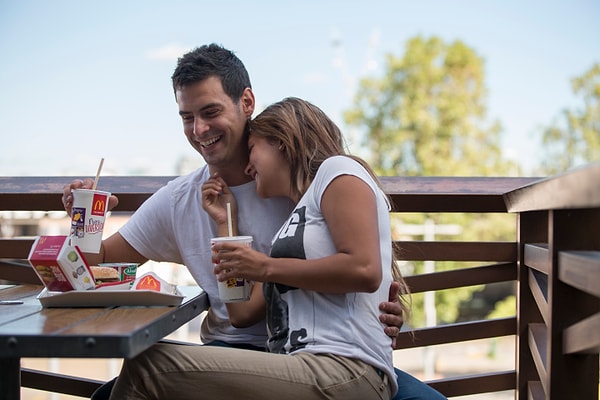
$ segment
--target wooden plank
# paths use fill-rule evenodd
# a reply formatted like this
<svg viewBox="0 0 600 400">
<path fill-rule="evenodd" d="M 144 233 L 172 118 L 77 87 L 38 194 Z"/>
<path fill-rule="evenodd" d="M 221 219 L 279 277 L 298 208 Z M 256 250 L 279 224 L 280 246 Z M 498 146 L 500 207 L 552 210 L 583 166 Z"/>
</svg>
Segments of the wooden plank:
<svg viewBox="0 0 600 400">
<path fill-rule="evenodd" d="M 11 321 L 18 319 L 25 318 L 31 315 L 36 314 L 43 308 L 35 297 L 42 290 L 42 286 L 36 285 L 18 285 L 20 286 L 4 287 L 0 292 L 0 300 L 18 300 L 24 303 L 20 305 L 0 306 L 0 326 Z"/>
<path fill-rule="evenodd" d="M 25 299 L 37 296 L 43 288 L 43 287 L 38 280 L 38 284 L 12 285 L 7 285 L 1 286 L 0 293 L 0 299 L 4 300 L 13 299 Z"/>
<path fill-rule="evenodd" d="M 600 208 L 600 202 L 600 161 L 567 172 L 559 175 L 534 182 L 520 188 L 507 192 L 504 196 L 506 207 L 509 212 L 520 212 L 538 210 L 587 208 Z"/>
<path fill-rule="evenodd" d="M 528 384 L 528 395 L 529 399 L 534 400 L 545 400 L 546 398 L 543 386 L 542 386 L 541 382 L 537 381 L 530 381 Z"/>
<path fill-rule="evenodd" d="M 0 177 L 0 202 L 4 211 L 64 211 L 61 199 L 64 185 L 71 183 L 75 179 L 79 179 L 84 177 L 60 176 L 51 177 Z M 137 209 L 149 196 L 175 177 L 171 176 L 102 176 L 101 189 L 111 192 L 119 197 L 119 204 L 113 211 L 131 211 Z"/>
<path fill-rule="evenodd" d="M 549 247 L 553 253 L 552 270 L 548 277 L 549 301 L 552 322 L 548 326 L 547 380 L 546 393 L 551 398 L 569 398 L 586 399 L 598 397 L 598 355 L 581 354 L 573 355 L 563 355 L 563 337 L 565 329 L 577 322 L 597 312 L 599 304 L 598 299 L 560 281 L 559 274 L 559 254 L 564 251 L 593 250 L 600 250 L 600 236 L 597 231 L 600 224 L 600 208 L 592 209 L 587 208 L 579 209 L 557 209 L 549 211 Z"/>
<path fill-rule="evenodd" d="M 507 212 L 503 196 L 506 192 L 538 180 L 540 178 L 502 177 L 381 177 L 383 188 L 390 196 L 396 212 Z M 20 210 L 24 211 L 37 210 L 48 211 L 63 210 L 61 199 L 63 186 L 80 177 L 63 176 L 53 177 L 0 177 L 0 199 L 4 210 Z M 115 211 L 129 211 L 137 209 L 149 196 L 176 176 L 166 176 L 142 177 L 136 176 L 102 176 L 101 188 L 119 196 L 120 202 Z"/>
<path fill-rule="evenodd" d="M 485 266 L 466 268 L 461 269 L 408 276 L 404 278 L 412 293 L 416 293 L 454 288 L 516 280 L 516 263 L 504 263 Z"/>
<path fill-rule="evenodd" d="M 19 358 L 10 358 L 0 357 L 0 375 L 2 379 L 0 379 L 0 395 L 3 400 L 16 400 L 20 399 L 20 376 L 19 372 L 20 362 Z"/>
<path fill-rule="evenodd" d="M 594 296 L 600 297 L 600 251 L 568 251 L 559 253 L 559 279 L 565 283 Z"/>
<path fill-rule="evenodd" d="M 396 349 L 400 349 L 420 347 L 488 338 L 512 335 L 516 334 L 516 317 L 503 318 L 451 324 L 426 328 L 414 329 L 416 330 L 402 332 L 398 335 L 396 343 Z"/>
<path fill-rule="evenodd" d="M 489 393 L 508 390 L 514 390 L 516 386 L 516 374 L 514 370 L 509 371 L 503 371 L 440 379 L 425 382 L 433 388 L 448 397 L 453 397 L 460 396 L 483 393 Z"/>
<path fill-rule="evenodd" d="M 6 260 L 0 259 L 0 279 L 16 283 L 27 284 L 40 284 L 40 279 L 34 271 L 30 264 L 21 260 Z M 0 254 L 3 254 L 1 250 Z"/>
<path fill-rule="evenodd" d="M 544 389 L 544 393 L 548 391 L 548 386 L 547 379 L 548 375 L 547 366 L 547 327 L 543 324 L 533 323 L 529 325 L 528 337 L 529 347 L 541 383 Z"/>
<path fill-rule="evenodd" d="M 592 354 L 597 355 L 600 351 L 600 313 L 595 314 L 567 328 L 563 332 L 563 354 Z"/>
<path fill-rule="evenodd" d="M 32 246 L 35 239 L 33 238 L 4 238 L 0 240 L 0 259 L 9 259 L 26 260 L 28 256 Z M 1 273 L 0 272 L 0 277 L 3 277 Z"/>
<path fill-rule="evenodd" d="M 530 243 L 524 245 L 524 261 L 527 266 L 535 269 L 542 272 L 547 275 L 548 275 L 550 269 L 551 257 L 547 244 L 528 244 Z"/>
<path fill-rule="evenodd" d="M 101 386 L 104 382 L 97 380 L 54 373 L 43 371 L 21 368 L 21 384 L 23 387 L 55 393 L 67 394 L 68 395 L 89 398 L 96 389 Z"/>
<path fill-rule="evenodd" d="M 527 400 L 528 383 L 539 379 L 529 346 L 528 341 L 529 323 L 539 323 L 544 321 L 537 306 L 530 287 L 530 269 L 525 263 L 525 243 L 544 243 L 548 241 L 548 213 L 544 211 L 535 211 L 533 212 L 519 213 L 517 217 L 519 252 L 518 274 L 517 315 L 518 325 L 516 357 L 517 383 L 517 391 L 516 400 Z"/>
<path fill-rule="evenodd" d="M 529 277 L 528 281 L 530 290 L 539 311 L 546 325 L 548 325 L 550 321 L 550 311 L 547 298 L 548 298 L 547 277 L 540 272 L 535 270 L 529 269 Z"/>
<path fill-rule="evenodd" d="M 516 260 L 517 256 L 517 245 L 513 242 L 469 242 L 447 241 L 395 241 L 400 251 L 396 254 L 399 260 L 421 261 L 472 261 L 511 262 Z"/>
</svg>

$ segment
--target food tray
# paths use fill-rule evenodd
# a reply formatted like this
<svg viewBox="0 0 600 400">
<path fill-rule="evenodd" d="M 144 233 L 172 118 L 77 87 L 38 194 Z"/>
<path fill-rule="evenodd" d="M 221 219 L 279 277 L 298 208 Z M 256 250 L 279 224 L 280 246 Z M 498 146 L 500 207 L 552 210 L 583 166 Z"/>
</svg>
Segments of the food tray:
<svg viewBox="0 0 600 400">
<path fill-rule="evenodd" d="M 177 289 L 176 294 L 171 294 L 150 290 L 110 290 L 106 289 L 98 290 L 76 290 L 65 292 L 50 292 L 44 288 L 41 293 L 37 296 L 43 307 L 98 307 L 121 306 L 176 306 L 180 305 L 184 297 Z"/>
</svg>

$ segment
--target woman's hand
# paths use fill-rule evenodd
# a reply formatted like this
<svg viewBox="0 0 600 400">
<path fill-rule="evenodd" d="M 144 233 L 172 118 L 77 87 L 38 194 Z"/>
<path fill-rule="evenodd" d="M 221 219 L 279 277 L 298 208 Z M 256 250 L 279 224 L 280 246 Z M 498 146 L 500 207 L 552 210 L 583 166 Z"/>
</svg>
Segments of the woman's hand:
<svg viewBox="0 0 600 400">
<path fill-rule="evenodd" d="M 86 179 L 81 179 L 73 180 L 70 184 L 63 186 L 63 194 L 61 199 L 65 210 L 71 216 L 73 201 L 72 189 L 92 189 L 94 181 L 90 178 L 84 178 Z M 112 210 L 112 209 L 118 205 L 118 199 L 115 195 L 111 195 L 108 202 L 108 211 Z"/>
<path fill-rule="evenodd" d="M 215 265 L 214 272 L 220 282 L 232 278 L 244 278 L 248 280 L 260 282 L 265 282 L 267 277 L 266 272 L 268 262 L 270 257 L 249 247 L 235 243 L 220 242 L 213 245 L 213 253 L 212 260 Z"/>
</svg>

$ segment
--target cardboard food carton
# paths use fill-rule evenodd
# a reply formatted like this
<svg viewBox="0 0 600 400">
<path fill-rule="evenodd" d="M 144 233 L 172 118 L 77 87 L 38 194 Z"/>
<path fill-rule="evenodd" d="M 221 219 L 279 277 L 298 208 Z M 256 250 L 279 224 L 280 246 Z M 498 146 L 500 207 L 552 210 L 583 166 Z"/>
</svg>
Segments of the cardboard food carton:
<svg viewBox="0 0 600 400">
<path fill-rule="evenodd" d="M 48 290 L 55 292 L 62 292 L 74 290 L 89 290 L 95 288 L 95 282 L 89 266 L 79 248 L 75 246 L 71 246 L 67 236 L 39 236 L 36 239 L 30 251 L 28 259 L 29 262 Z"/>
</svg>

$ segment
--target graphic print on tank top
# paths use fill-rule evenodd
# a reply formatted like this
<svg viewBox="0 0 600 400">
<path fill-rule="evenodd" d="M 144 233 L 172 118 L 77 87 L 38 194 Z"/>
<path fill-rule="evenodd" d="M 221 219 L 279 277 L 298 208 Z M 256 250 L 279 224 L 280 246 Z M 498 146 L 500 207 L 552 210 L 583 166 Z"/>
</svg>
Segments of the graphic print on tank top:
<svg viewBox="0 0 600 400">
<path fill-rule="evenodd" d="M 263 292 L 267 305 L 267 327 L 269 334 L 267 346 L 271 353 L 286 353 L 286 342 L 290 341 L 290 352 L 306 346 L 300 340 L 306 336 L 306 330 L 302 329 L 289 333 L 289 312 L 287 303 L 281 296 L 291 290 L 298 290 L 297 288 L 275 283 L 265 282 L 263 286 Z M 274 258 L 291 258 L 306 259 L 304 248 L 304 235 L 306 220 L 306 207 L 301 207 L 294 210 L 290 217 L 278 232 L 271 249 L 270 256 Z"/>
</svg>

